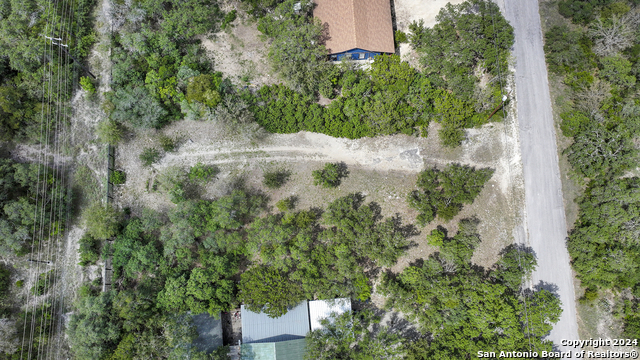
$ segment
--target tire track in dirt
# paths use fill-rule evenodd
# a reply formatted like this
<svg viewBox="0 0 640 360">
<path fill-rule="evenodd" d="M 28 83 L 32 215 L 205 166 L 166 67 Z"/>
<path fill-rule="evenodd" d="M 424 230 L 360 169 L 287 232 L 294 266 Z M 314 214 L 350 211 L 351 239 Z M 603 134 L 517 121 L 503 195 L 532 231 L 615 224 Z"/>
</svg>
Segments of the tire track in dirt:
<svg viewBox="0 0 640 360">
<path fill-rule="evenodd" d="M 204 159 L 218 163 L 226 163 L 256 161 L 262 160 L 288 162 L 299 162 L 312 160 L 330 162 L 343 162 L 349 165 L 355 165 L 378 170 L 385 170 L 408 171 L 414 173 L 422 170 L 424 161 L 419 148 L 408 149 L 403 151 L 383 151 L 376 153 L 364 154 L 360 151 L 350 151 L 346 149 L 330 149 L 287 146 L 271 146 L 258 149 L 250 148 L 224 149 L 201 149 L 193 151 L 186 149 L 176 154 L 167 154 L 158 167 L 177 165 L 192 165 Z"/>
</svg>

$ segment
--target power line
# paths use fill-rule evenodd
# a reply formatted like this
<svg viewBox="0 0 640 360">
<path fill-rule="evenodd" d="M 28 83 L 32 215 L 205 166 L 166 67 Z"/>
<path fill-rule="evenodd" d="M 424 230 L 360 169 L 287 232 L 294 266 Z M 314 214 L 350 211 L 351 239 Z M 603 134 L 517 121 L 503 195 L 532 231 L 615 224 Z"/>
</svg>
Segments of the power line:
<svg viewBox="0 0 640 360">
<path fill-rule="evenodd" d="M 34 212 L 34 222 L 31 249 L 32 255 L 34 251 L 34 243 L 36 238 L 37 214 L 39 196 L 40 176 L 40 166 L 38 166 L 36 185 L 36 192 Z M 26 309 L 24 319 L 24 324 L 20 358 L 23 358 L 26 333 L 29 304 L 30 290 L 27 293 Z M 47 53 L 47 42 L 45 38 L 43 49 L 43 66 L 46 67 Z M 41 109 L 44 110 L 45 91 L 45 79 L 44 72 L 43 70 L 42 105 Z M 44 123 L 44 111 L 41 113 L 40 134 L 40 140 L 42 140 L 43 125 Z M 29 347 L 29 356 L 30 358 L 32 339 L 32 331 L 30 331 L 29 338 L 30 336 Z M 33 273 L 33 267 L 30 262 L 29 271 L 30 274 L 29 279 Z M 45 27 L 45 33 L 49 27 L 49 20 L 47 19 Z M 47 17 L 50 15 L 51 3 L 50 1 L 47 13 Z M 42 141 L 40 143 L 41 150 L 38 156 L 42 155 Z"/>
<path fill-rule="evenodd" d="M 44 35 L 43 58 L 43 78 L 40 135 L 40 151 L 38 155 L 36 187 L 36 204 L 34 208 L 34 223 L 31 249 L 32 255 L 35 250 L 35 242 L 38 241 L 38 247 L 37 260 L 29 259 L 31 276 L 36 292 L 38 291 L 38 281 L 41 263 L 51 264 L 50 260 L 42 261 L 43 254 L 45 222 L 44 223 L 47 206 L 51 203 L 52 212 L 49 214 L 48 239 L 50 243 L 51 233 L 57 222 L 53 221 L 58 200 L 54 188 L 53 195 L 49 194 L 47 183 L 49 169 L 47 165 L 47 158 L 50 152 L 49 141 L 51 134 L 51 127 L 53 92 L 52 82 L 53 78 L 53 44 L 56 44 L 53 38 L 58 1 L 56 0 L 52 10 L 52 2 L 48 3 L 46 18 L 45 33 L 51 31 L 52 37 Z M 37 294 L 34 292 L 29 337 L 29 347 L 27 356 L 29 360 L 32 357 L 36 323 Z M 42 301 L 38 348 L 37 353 L 39 358 L 43 346 L 43 330 L 46 336 L 46 302 Z M 26 337 L 26 328 L 30 305 L 29 301 L 30 295 L 28 291 L 24 323 L 22 344 L 20 358 L 24 356 L 24 348 Z M 44 292 L 51 286 L 49 282 L 51 272 L 47 272 L 44 281 Z M 60 89 L 58 80 L 56 106 L 60 106 Z M 52 243 L 48 245 L 48 258 L 51 259 Z M 54 120 L 54 125 L 57 131 L 60 123 Z M 54 145 L 54 156 L 58 152 L 57 145 Z M 60 64 L 58 60 L 58 77 L 60 77 Z M 59 113 L 59 109 L 57 107 L 55 116 L 57 120 Z M 53 175 L 57 179 L 59 175 L 59 169 Z M 36 263 L 36 273 L 33 272 L 33 263 Z M 65 15 L 63 10 L 61 25 Z M 50 57 L 46 56 L 49 49 Z M 45 99 L 48 101 L 45 107 Z M 49 46 L 47 39 L 51 42 Z"/>
<path fill-rule="evenodd" d="M 60 245 L 62 233 L 59 224 L 62 223 L 62 209 L 68 207 L 64 200 L 63 191 L 65 191 L 65 186 L 67 174 L 64 170 L 64 163 L 57 164 L 58 170 L 58 177 L 60 182 L 57 187 L 58 193 L 56 197 L 59 200 L 57 221 L 58 225 L 58 230 L 56 233 L 57 260 L 54 267 L 54 275 L 56 280 L 60 283 L 60 271 L 57 267 L 57 263 L 60 255 Z M 61 303 L 65 293 L 57 285 L 53 290 L 52 298 L 53 296 L 49 328 L 49 339 L 55 334 L 60 338 L 61 324 Z M 62 112 L 61 120 L 58 124 L 58 128 L 56 132 L 57 140 L 58 153 L 61 153 L 60 149 L 64 149 L 67 137 L 66 131 L 67 125 L 67 110 L 68 106 L 64 106 L 59 102 L 58 114 L 61 106 Z M 70 69 L 68 53 L 64 47 L 60 47 L 64 52 L 66 56 L 63 61 L 64 67 L 64 82 L 62 92 L 65 98 L 70 96 L 68 85 L 68 78 Z M 69 1 L 68 16 L 68 28 L 67 33 L 72 34 L 73 10 L 74 1 Z M 45 358 L 51 357 L 53 352 L 53 341 L 48 341 L 49 347 Z M 65 223 L 65 230 L 69 224 Z M 54 322 L 57 315 L 58 321 Z M 65 32 L 63 28 L 61 35 Z M 58 291 L 56 296 L 56 289 Z M 55 208 L 52 212 L 55 212 Z"/>
<path fill-rule="evenodd" d="M 68 57 L 63 57 L 60 51 L 58 65 L 58 75 L 56 121 L 54 153 L 61 154 L 61 144 L 60 137 L 65 123 L 65 115 L 61 116 L 61 109 L 66 111 L 66 106 L 63 105 L 63 101 L 67 99 L 68 93 L 67 83 L 69 66 L 68 61 Z M 56 219 L 55 223 L 57 227 L 54 231 L 53 236 L 55 240 L 55 248 L 59 249 L 61 232 L 60 220 L 61 216 L 56 216 L 56 211 L 60 212 L 60 210 L 64 205 L 64 199 L 62 193 L 65 176 L 61 170 L 62 165 L 58 162 L 54 161 L 54 169 L 55 175 L 54 186 L 54 202 L 51 211 L 50 219 Z M 44 323 L 44 337 L 50 339 L 56 331 L 54 323 L 55 314 L 60 295 L 56 296 L 56 291 L 55 282 L 59 280 L 59 270 L 57 264 L 58 256 L 56 256 L 53 272 L 49 286 L 50 289 L 51 305 L 48 310 L 48 314 L 45 310 L 43 315 Z M 62 9 L 62 17 L 60 23 L 60 36 L 65 33 L 65 13 L 70 22 L 72 18 L 72 2 L 69 7 L 67 14 L 67 4 L 63 2 Z M 47 341 L 48 345 L 43 346 L 42 350 L 46 359 L 51 353 L 51 341 Z M 57 45 L 59 49 L 65 49 L 61 45 L 62 40 L 58 40 L 58 44 L 52 41 L 52 44 Z M 52 253 L 54 249 L 53 242 L 49 247 L 49 253 L 51 258 L 53 258 Z M 61 86 L 60 77 L 64 77 L 64 82 Z M 51 230 L 48 237 L 51 243 Z M 62 76 L 60 70 L 64 73 Z"/>
</svg>

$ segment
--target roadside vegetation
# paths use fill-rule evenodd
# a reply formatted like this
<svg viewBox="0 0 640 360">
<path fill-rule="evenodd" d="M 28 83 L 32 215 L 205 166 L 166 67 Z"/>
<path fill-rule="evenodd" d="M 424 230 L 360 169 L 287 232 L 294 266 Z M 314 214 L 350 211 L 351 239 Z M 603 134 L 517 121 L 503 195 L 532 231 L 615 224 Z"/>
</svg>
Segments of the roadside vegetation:
<svg viewBox="0 0 640 360">
<path fill-rule="evenodd" d="M 638 135 L 640 128 L 640 7 L 637 1 L 582 1 L 569 0 L 558 3 L 558 10 L 567 20 L 549 29 L 545 35 L 545 50 L 551 75 L 563 79 L 567 96 L 555 100 L 560 109 L 562 135 L 573 139 L 572 144 L 563 151 L 572 167 L 574 181 L 584 188 L 583 194 L 577 200 L 580 208 L 577 220 L 569 235 L 568 246 L 573 266 L 586 290 L 583 300 L 591 303 L 609 288 L 618 294 L 618 315 L 624 319 L 624 335 L 632 338 L 640 335 L 640 279 L 636 264 L 640 258 L 638 239 L 640 228 L 637 169 L 638 159 Z"/>
</svg>

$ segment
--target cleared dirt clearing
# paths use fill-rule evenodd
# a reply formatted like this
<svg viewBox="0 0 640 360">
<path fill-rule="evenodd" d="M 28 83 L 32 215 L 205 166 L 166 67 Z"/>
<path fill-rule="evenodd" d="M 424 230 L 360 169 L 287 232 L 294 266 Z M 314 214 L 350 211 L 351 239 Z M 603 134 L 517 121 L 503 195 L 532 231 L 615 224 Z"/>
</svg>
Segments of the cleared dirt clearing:
<svg viewBox="0 0 640 360">
<path fill-rule="evenodd" d="M 434 250 L 424 242 L 425 234 L 436 226 L 442 224 L 453 232 L 459 219 L 475 215 L 481 220 L 480 229 L 483 240 L 473 259 L 478 265 L 489 266 L 497 259 L 499 250 L 513 242 L 513 237 L 518 228 L 522 198 L 517 132 L 511 119 L 504 123 L 489 124 L 479 129 L 468 129 L 468 138 L 463 145 L 455 149 L 441 148 L 437 135 L 438 124 L 431 124 L 429 138 L 400 135 L 352 140 L 305 132 L 293 134 L 261 134 L 255 137 L 231 136 L 224 126 L 215 122 L 183 121 L 172 124 L 162 132 L 168 136 L 180 139 L 181 144 L 175 152 L 167 153 L 159 163 L 144 169 L 138 157 L 144 147 L 156 146 L 156 132 L 139 133 L 135 139 L 119 145 L 116 155 L 116 167 L 127 172 L 127 183 L 117 189 L 115 200 L 121 207 L 130 206 L 134 212 L 146 206 L 162 211 L 174 206 L 163 193 L 149 189 L 149 184 L 168 167 L 177 166 L 185 169 L 199 162 L 218 166 L 222 172 L 203 191 L 203 198 L 213 198 L 229 192 L 238 179 L 242 179 L 247 187 L 260 189 L 269 194 L 272 205 L 282 198 L 294 195 L 299 199 L 298 208 L 303 208 L 324 206 L 338 197 L 354 192 L 361 192 L 367 196 L 367 201 L 377 201 L 387 217 L 399 213 L 406 222 L 414 222 L 416 213 L 406 205 L 406 194 L 414 188 L 417 174 L 426 167 L 443 166 L 452 162 L 495 169 L 495 173 L 473 205 L 466 207 L 453 221 L 443 224 L 437 220 L 422 230 L 422 234 L 413 239 L 416 244 L 392 270 L 399 271 L 416 259 L 425 257 Z M 313 185 L 311 171 L 322 167 L 325 162 L 343 162 L 348 165 L 350 174 L 337 189 L 324 189 Z M 276 192 L 262 187 L 263 171 L 284 167 L 292 172 L 291 180 Z"/>
</svg>

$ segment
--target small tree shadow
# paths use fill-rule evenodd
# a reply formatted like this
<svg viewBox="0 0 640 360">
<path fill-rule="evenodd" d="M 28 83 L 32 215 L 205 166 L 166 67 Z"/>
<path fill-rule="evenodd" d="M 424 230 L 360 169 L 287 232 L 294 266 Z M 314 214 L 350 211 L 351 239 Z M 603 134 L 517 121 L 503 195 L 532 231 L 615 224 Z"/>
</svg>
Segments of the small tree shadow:
<svg viewBox="0 0 640 360">
<path fill-rule="evenodd" d="M 554 295 L 554 296 L 559 297 L 559 296 L 558 292 L 559 288 L 556 284 L 550 283 L 541 280 L 533 287 L 535 291 L 545 290 L 548 291 Z"/>
<path fill-rule="evenodd" d="M 533 256 L 537 258 L 535 251 L 530 247 L 526 246 L 523 244 L 512 244 L 502 249 L 499 253 L 500 256 L 504 255 L 514 249 L 516 249 L 520 252 L 535 255 Z"/>
</svg>

